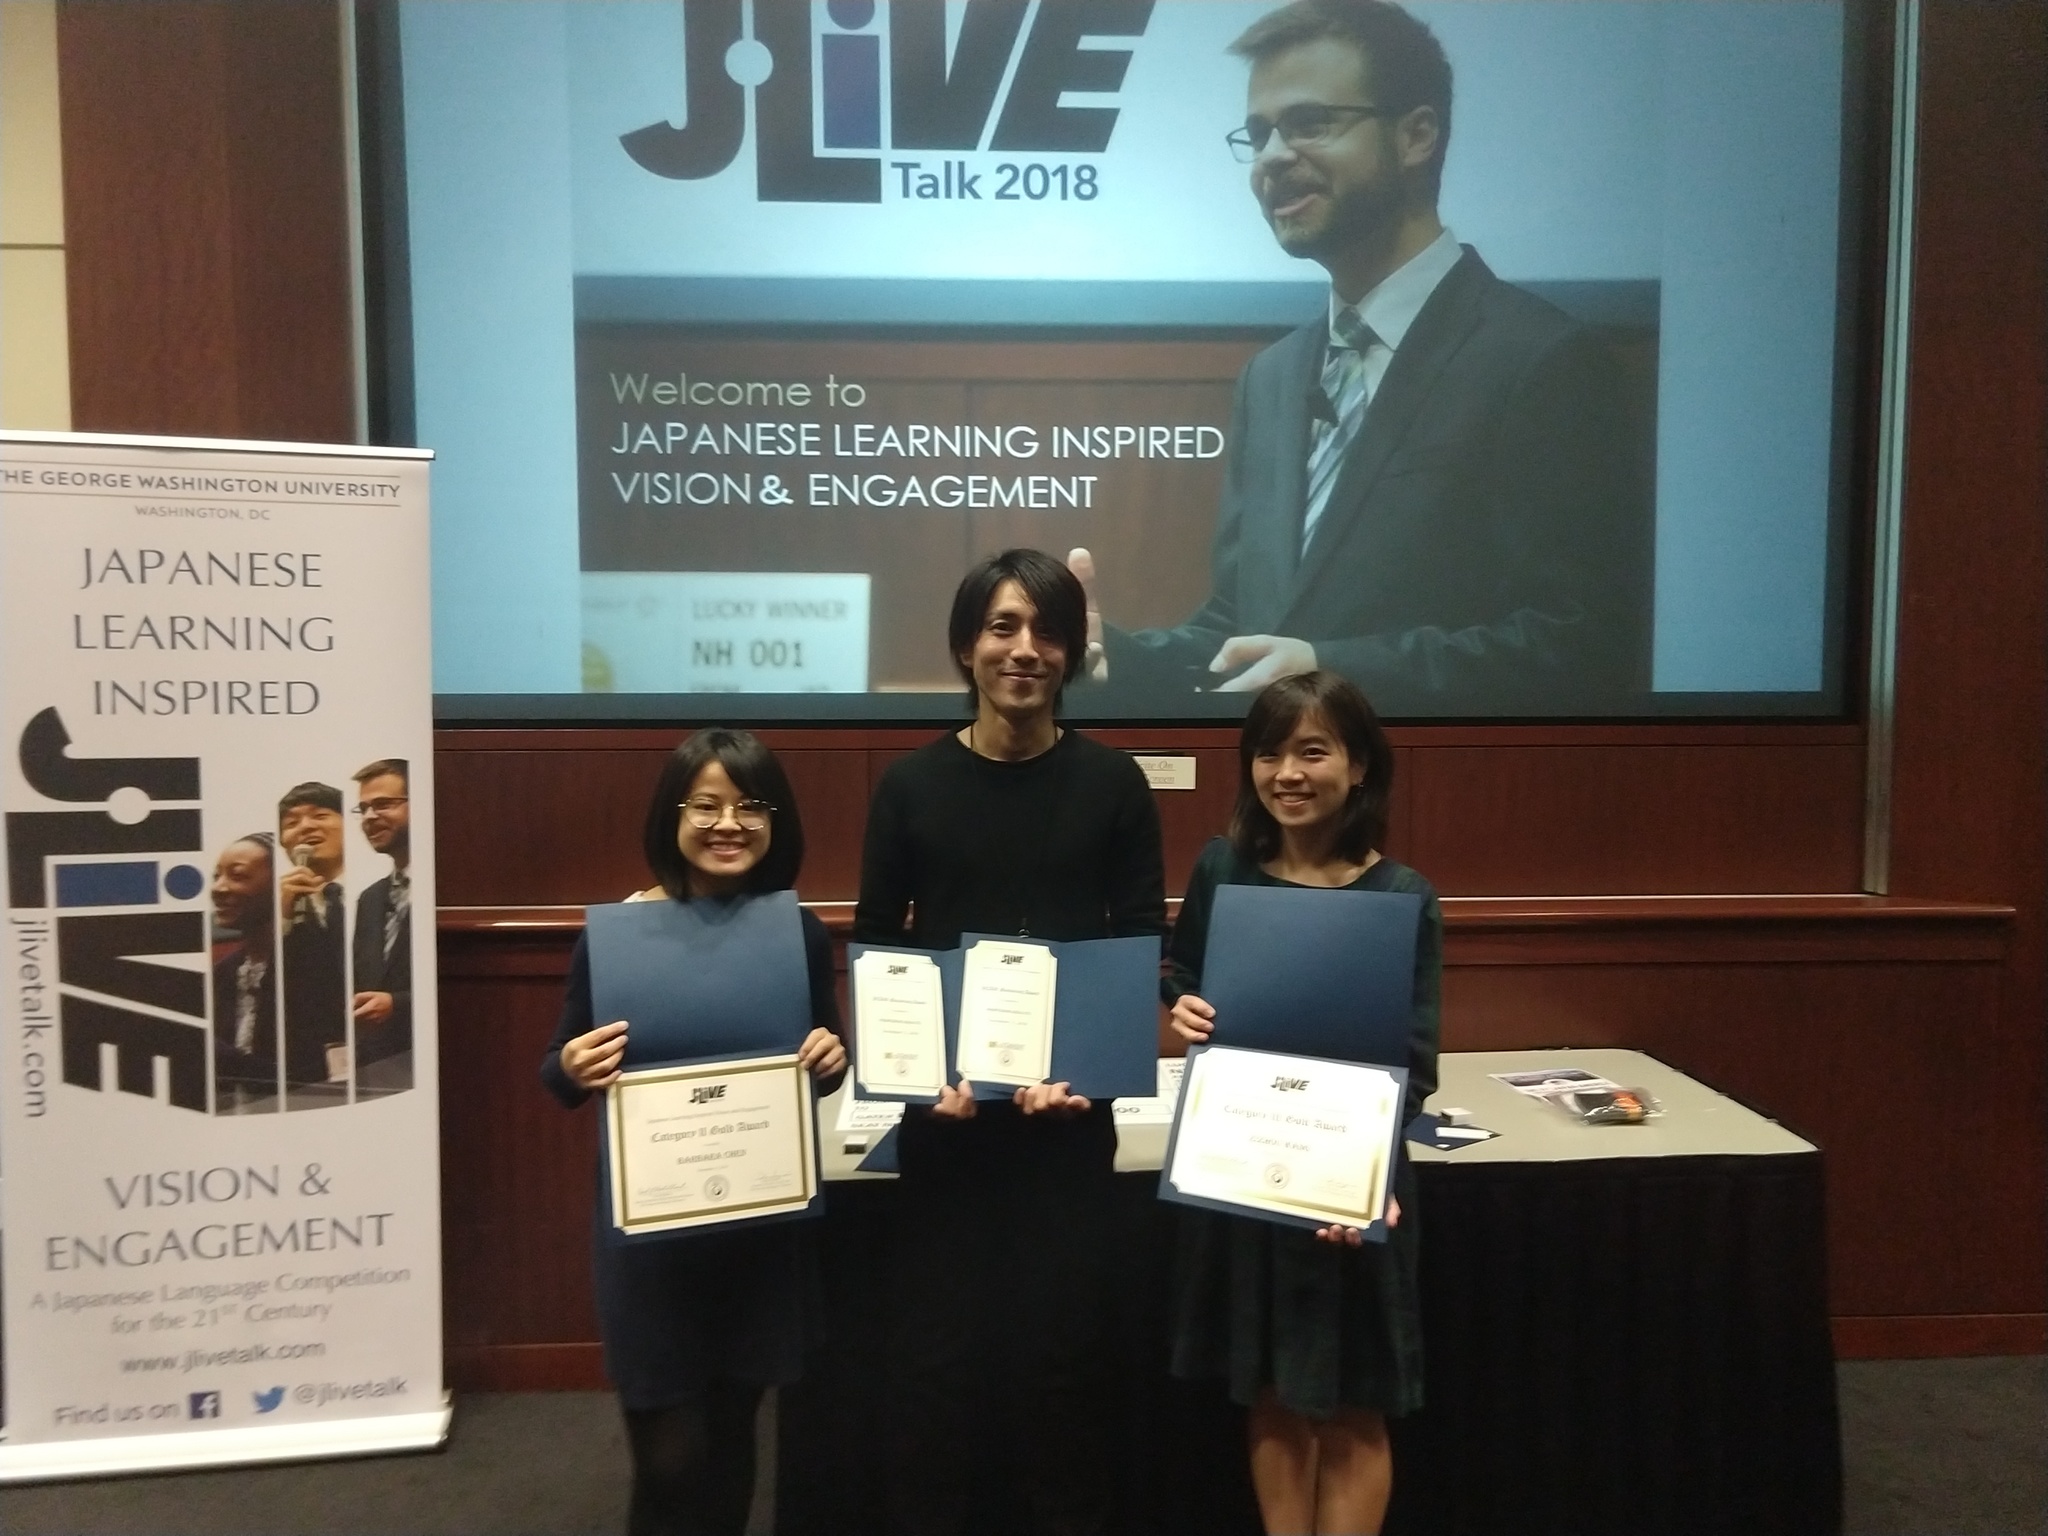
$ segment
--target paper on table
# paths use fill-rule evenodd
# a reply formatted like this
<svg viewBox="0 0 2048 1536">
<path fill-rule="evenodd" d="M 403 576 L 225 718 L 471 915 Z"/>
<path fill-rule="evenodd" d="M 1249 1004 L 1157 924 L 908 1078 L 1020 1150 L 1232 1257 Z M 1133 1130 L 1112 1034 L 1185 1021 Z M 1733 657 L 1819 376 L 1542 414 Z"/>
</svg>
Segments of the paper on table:
<svg viewBox="0 0 2048 1536">
<path fill-rule="evenodd" d="M 855 1023 L 857 1080 L 863 1089 L 937 1096 L 946 1085 L 944 1010 L 939 969 L 929 956 L 906 952 L 865 951 L 855 959 L 850 979 Z"/>
<path fill-rule="evenodd" d="M 836 1119 L 836 1130 L 841 1133 L 868 1133 L 887 1129 L 900 1121 L 905 1107 L 901 1101 L 863 1099 L 851 1092 L 842 1095 Z"/>
<path fill-rule="evenodd" d="M 1116 1123 L 1135 1125 L 1167 1125 L 1171 1123 L 1180 1092 L 1185 1066 L 1184 1058 L 1159 1058 L 1156 1065 L 1157 1083 L 1155 1095 L 1150 1097 L 1119 1098 L 1113 1101 L 1113 1116 Z"/>
<path fill-rule="evenodd" d="M 1541 1099 L 1553 1099 L 1564 1093 L 1583 1091 L 1614 1090 L 1621 1086 L 1583 1068 L 1561 1067 L 1490 1075 L 1520 1094 Z"/>
<path fill-rule="evenodd" d="M 959 1035 L 956 1068 L 960 1076 L 976 1082 L 1025 1086 L 1045 1081 L 1050 1067 L 1057 963 L 1052 951 L 1040 943 L 981 940 L 967 950 L 963 966 Z"/>
</svg>

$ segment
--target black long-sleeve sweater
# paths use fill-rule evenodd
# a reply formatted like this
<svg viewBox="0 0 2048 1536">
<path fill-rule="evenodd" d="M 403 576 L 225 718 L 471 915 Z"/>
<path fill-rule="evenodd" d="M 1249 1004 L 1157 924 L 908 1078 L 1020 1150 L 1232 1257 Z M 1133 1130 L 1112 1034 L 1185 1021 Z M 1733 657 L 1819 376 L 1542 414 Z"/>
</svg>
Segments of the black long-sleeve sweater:
<svg viewBox="0 0 2048 1536">
<path fill-rule="evenodd" d="M 854 937 L 861 942 L 943 949 L 956 945 L 963 933 L 1020 934 L 1053 942 L 1155 934 L 1165 931 L 1160 823 L 1151 790 L 1130 756 L 1068 729 L 1046 753 L 1017 763 L 979 757 L 949 733 L 888 767 L 875 790 L 868 819 Z M 979 1106 L 978 1125 L 942 1125 L 918 1113 L 906 1117 L 901 1140 L 903 1174 L 908 1178 L 953 1135 L 1002 1135 L 1018 1112 L 998 1101 Z M 1114 1149 L 1114 1127 L 1106 1101 L 1071 1122 L 1068 1137 L 1094 1146 L 1105 1172 Z"/>
<path fill-rule="evenodd" d="M 854 935 L 860 941 L 950 949 L 966 931 L 1063 941 L 1160 933 L 1165 929 L 1159 817 L 1144 775 L 1130 757 L 1070 730 L 1046 753 L 1017 763 L 977 756 L 949 733 L 888 767 L 877 786 L 869 812 Z"/>
</svg>

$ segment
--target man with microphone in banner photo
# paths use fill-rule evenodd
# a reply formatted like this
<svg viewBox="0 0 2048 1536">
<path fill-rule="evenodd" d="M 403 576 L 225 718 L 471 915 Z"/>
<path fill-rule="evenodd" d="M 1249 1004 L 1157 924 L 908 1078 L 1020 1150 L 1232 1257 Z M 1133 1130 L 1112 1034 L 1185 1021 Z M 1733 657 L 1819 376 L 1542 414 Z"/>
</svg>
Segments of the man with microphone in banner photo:
<svg viewBox="0 0 2048 1536">
<path fill-rule="evenodd" d="M 351 1072 L 348 1057 L 346 906 L 341 878 L 344 864 L 344 818 L 340 791 L 332 785 L 310 780 L 293 787 L 280 799 L 278 841 L 289 864 L 280 883 L 281 947 L 287 1109 L 309 1109 L 345 1103 Z"/>
<path fill-rule="evenodd" d="M 1332 282 L 1326 311 L 1253 357 L 1238 379 L 1208 600 L 1178 628 L 1129 632 L 1104 622 L 1088 550 L 1069 556 L 1090 597 L 1090 677 L 1141 698 L 1195 690 L 1255 692 L 1277 678 L 1327 667 L 1347 675 L 1392 714 L 1617 712 L 1648 690 L 1652 565 L 1648 438 L 1641 406 L 1626 399 L 1616 359 L 1592 328 L 1495 274 L 1440 221 L 1437 201 L 1452 124 L 1452 66 L 1429 28 L 1389 0 L 1299 0 L 1261 18 L 1230 46 L 1251 67 L 1245 118 L 1227 139 L 1282 250 L 1323 266 Z"/>
</svg>

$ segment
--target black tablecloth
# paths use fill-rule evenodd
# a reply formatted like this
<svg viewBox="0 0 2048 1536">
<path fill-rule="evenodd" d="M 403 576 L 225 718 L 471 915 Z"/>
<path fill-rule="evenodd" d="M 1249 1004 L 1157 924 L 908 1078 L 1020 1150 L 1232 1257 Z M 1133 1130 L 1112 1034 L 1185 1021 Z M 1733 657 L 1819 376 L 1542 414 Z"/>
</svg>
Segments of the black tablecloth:
<svg viewBox="0 0 2048 1536">
<path fill-rule="evenodd" d="M 1386 1530 L 1432 1536 L 1589 1536 L 1593 1533 L 1835 1533 L 1841 1528 L 1841 1475 L 1833 1364 L 1827 1317 L 1820 1154 L 1420 1165 L 1428 1406 L 1394 1427 L 1395 1495 Z M 1176 1209 L 1156 1199 L 1156 1174 L 1121 1177 L 1126 1249 L 1119 1267 L 1119 1532 L 1135 1536 L 1256 1536 L 1260 1529 L 1248 1482 L 1241 1415 L 1214 1384 L 1173 1382 L 1165 1373 L 1164 1304 Z M 861 1536 L 884 1531 L 880 1426 L 887 1411 L 887 1249 L 894 1183 L 832 1184 L 819 1233 L 832 1316 L 830 1336 L 803 1382 L 781 1392 L 777 1528 L 788 1536 Z M 1011 1536 L 998 1497 L 979 1536 Z"/>
</svg>

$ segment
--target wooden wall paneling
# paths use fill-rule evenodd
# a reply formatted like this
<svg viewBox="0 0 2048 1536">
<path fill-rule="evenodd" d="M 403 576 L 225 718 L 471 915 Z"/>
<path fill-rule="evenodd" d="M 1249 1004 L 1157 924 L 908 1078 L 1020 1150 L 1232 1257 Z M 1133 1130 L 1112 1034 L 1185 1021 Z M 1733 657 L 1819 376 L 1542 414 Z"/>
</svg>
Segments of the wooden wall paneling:
<svg viewBox="0 0 2048 1536">
<path fill-rule="evenodd" d="M 1384 854 L 1418 869 L 1414 859 L 1415 813 L 1414 777 L 1417 770 L 1415 751 L 1397 745 L 1393 748 L 1395 775 L 1388 807 L 1388 829 Z"/>
<path fill-rule="evenodd" d="M 590 751 L 443 752 L 437 757 L 438 857 L 445 906 L 584 904 L 618 900 L 649 883 L 641 841 L 649 797 L 670 750 L 636 748 Z M 798 750 L 779 752 L 805 820 L 806 858 L 798 889 L 809 900 L 849 899 L 857 893 L 860 848 L 868 791 L 865 754 L 857 750 Z"/>
<path fill-rule="evenodd" d="M 2011 1226 L 2006 1191 L 1981 1175 L 1981 1145 L 1956 1105 L 1968 1103 L 1984 1065 L 1964 1042 L 1988 1037 L 2014 917 L 2007 909 L 1853 898 L 1811 902 L 1448 902 L 1446 1046 L 1457 1050 L 1607 1044 L 1647 1050 L 1774 1116 L 1819 1143 L 1827 1157 L 1833 1304 L 1845 1350 L 1859 1354 L 2030 1348 L 2043 1325 L 2038 1298 L 2000 1257 Z M 573 915 L 547 932 L 443 930 L 444 1129 L 451 1366 L 459 1385 L 502 1389 L 597 1384 L 587 1251 L 594 1134 L 587 1112 L 562 1113 L 533 1078 L 553 1021 L 576 930 Z M 1886 943 L 1911 950 L 1908 960 L 1871 960 Z M 519 1296 L 504 1295 L 503 1275 L 520 1274 Z"/>
<path fill-rule="evenodd" d="M 546 752 L 439 752 L 436 759 L 437 853 L 441 902 L 451 906 L 516 905 L 615 901 L 648 883 L 641 847 L 647 798 L 667 752 L 644 749 Z"/>
<path fill-rule="evenodd" d="M 1410 752 L 1412 862 L 1444 892 L 1455 894 L 1628 894 L 1673 891 L 1726 892 L 1854 891 L 1861 888 L 1863 755 L 1854 744 L 1688 746 L 1450 747 Z"/>
<path fill-rule="evenodd" d="M 1210 839 L 1227 831 L 1235 798 L 1237 763 L 1235 751 L 1210 748 L 1184 754 L 1195 758 L 1196 786 L 1192 791 L 1155 791 L 1154 799 L 1159 809 L 1165 861 L 1165 887 L 1170 896 L 1183 894 L 1196 857 Z"/>
<path fill-rule="evenodd" d="M 452 1363 L 479 1349 L 587 1342 L 597 1338 L 589 1249 L 596 1185 L 597 1109 L 563 1110 L 539 1084 L 538 1066 L 558 1020 L 569 956 L 574 932 L 534 937 L 441 937 L 441 1111 L 445 1330 Z"/>
<path fill-rule="evenodd" d="M 869 793 L 868 753 L 857 750 L 783 751 L 777 754 L 789 777 L 804 818 L 807 851 L 798 891 L 807 900 L 853 900 L 858 894 L 860 861 Z"/>
<path fill-rule="evenodd" d="M 232 296 L 233 191 L 225 122 L 224 51 L 221 7 L 63 0 L 58 10 L 73 423 L 77 430 L 227 433 L 239 413 Z"/>
<path fill-rule="evenodd" d="M 1999 1266 L 2038 1301 L 2048 1284 L 2048 1060 L 2042 1025 L 2048 1002 L 2048 656 L 2048 386 L 2048 3 L 2026 0 L 1994 6 L 1932 0 L 1923 9 L 1919 166 L 1891 808 L 1891 890 L 2013 903 L 2020 911 L 1995 1017 L 1957 1046 L 1978 1068 L 1970 1096 L 1980 1179 L 1999 1190 L 2005 1205 Z"/>
<path fill-rule="evenodd" d="M 1388 851 L 1419 868 L 1448 894 L 1503 895 L 1854 890 L 1860 853 L 1861 751 L 1852 739 L 1781 742 L 1708 739 L 1633 746 L 1612 727 L 1616 739 L 1484 746 L 1423 743 L 1399 746 Z M 439 735 L 441 868 L 446 905 L 540 905 L 616 899 L 642 880 L 639 821 L 661 761 L 686 730 L 444 731 Z M 844 900 L 856 895 L 867 799 L 886 765 L 938 734 L 928 728 L 886 731 L 767 731 L 763 735 L 785 760 L 805 813 L 810 854 L 799 891 L 809 900 Z M 1198 761 L 1196 792 L 1159 792 L 1169 894 L 1179 894 L 1201 845 L 1227 829 L 1236 775 L 1235 730 L 1104 729 L 1092 733 L 1118 749 L 1191 753 Z"/>
<path fill-rule="evenodd" d="M 1841 1313 L 2019 1312 L 2039 1310 L 2041 1295 L 2006 1259 L 2013 1212 L 2001 1181 L 1982 1177 L 1983 1142 L 1966 1107 L 1979 1096 L 1983 1053 L 1968 1042 L 1989 1037 L 1998 1006 L 1996 964 L 1801 964 L 1460 966 L 1455 933 L 1448 944 L 1443 1037 L 1448 1050 L 1610 1045 L 1644 1050 L 1766 1112 L 1822 1147 L 1827 1163 L 1832 1310 Z"/>
<path fill-rule="evenodd" d="M 233 257 L 239 436 L 321 442 L 353 442 L 356 436 L 344 95 L 339 7 L 296 0 L 232 0 L 227 27 L 228 141 L 235 179 Z"/>
<path fill-rule="evenodd" d="M 344 442 L 354 437 L 339 15 L 336 7 L 267 0 L 61 0 L 59 29 L 74 428 Z"/>
</svg>

